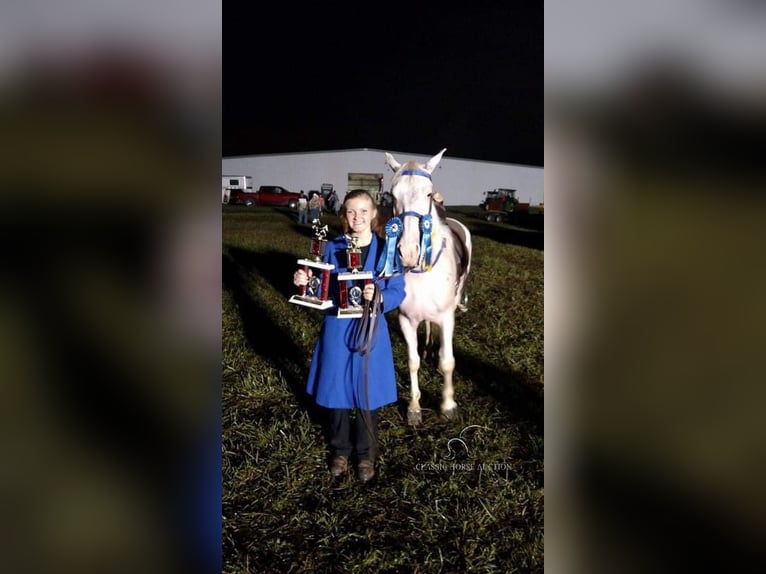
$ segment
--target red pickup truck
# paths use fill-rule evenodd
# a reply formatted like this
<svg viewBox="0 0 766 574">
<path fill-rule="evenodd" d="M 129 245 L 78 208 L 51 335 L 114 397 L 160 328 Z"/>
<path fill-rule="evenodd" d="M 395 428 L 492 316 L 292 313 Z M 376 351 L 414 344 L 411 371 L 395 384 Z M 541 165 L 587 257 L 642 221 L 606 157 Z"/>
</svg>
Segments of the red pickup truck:
<svg viewBox="0 0 766 574">
<path fill-rule="evenodd" d="M 229 204 L 235 204 L 244 205 L 248 207 L 255 205 L 272 206 L 285 206 L 293 209 L 297 209 L 297 199 L 300 193 L 292 192 L 280 186 L 260 186 L 258 190 L 254 192 L 249 192 L 241 190 L 232 190 L 230 195 Z"/>
</svg>

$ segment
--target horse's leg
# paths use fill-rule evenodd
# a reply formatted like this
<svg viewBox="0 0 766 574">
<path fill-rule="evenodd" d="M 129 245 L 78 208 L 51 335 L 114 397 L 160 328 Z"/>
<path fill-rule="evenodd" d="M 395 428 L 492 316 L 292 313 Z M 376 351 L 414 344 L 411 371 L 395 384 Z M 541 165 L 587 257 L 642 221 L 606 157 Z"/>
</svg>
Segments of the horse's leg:
<svg viewBox="0 0 766 574">
<path fill-rule="evenodd" d="M 408 366 L 410 374 L 411 394 L 411 399 L 408 408 L 407 417 L 409 425 L 416 425 L 422 423 L 422 418 L 419 401 L 421 395 L 419 389 L 417 373 L 420 365 L 420 358 L 418 352 L 417 330 L 418 322 L 410 319 L 400 313 L 399 316 L 400 327 L 407 344 L 408 350 Z"/>
<path fill-rule="evenodd" d="M 455 365 L 452 342 L 454 329 L 454 313 L 447 313 L 441 325 L 441 343 L 439 355 L 439 367 L 443 377 L 443 385 L 441 410 L 443 415 L 450 419 L 456 412 L 457 404 L 454 400 L 454 392 L 452 379 Z"/>
</svg>

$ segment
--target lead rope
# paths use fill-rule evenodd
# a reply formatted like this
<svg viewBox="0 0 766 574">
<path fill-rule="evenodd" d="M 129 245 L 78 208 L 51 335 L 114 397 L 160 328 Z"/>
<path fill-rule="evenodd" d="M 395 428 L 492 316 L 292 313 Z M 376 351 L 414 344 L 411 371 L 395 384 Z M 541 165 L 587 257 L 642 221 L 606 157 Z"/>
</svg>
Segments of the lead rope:
<svg viewBox="0 0 766 574">
<path fill-rule="evenodd" d="M 352 337 L 352 350 L 364 356 L 368 356 L 372 348 L 375 333 L 377 329 L 381 306 L 381 299 L 380 290 L 376 284 L 372 302 L 364 300 L 363 316 L 355 320 L 354 329 Z"/>
<path fill-rule="evenodd" d="M 366 408 L 360 409 L 358 414 L 364 419 L 371 451 L 370 458 L 374 461 L 376 454 L 377 446 L 373 429 L 373 422 L 369 406 L 369 359 L 379 322 L 382 308 L 382 299 L 379 287 L 375 283 L 375 289 L 372 301 L 365 301 L 362 318 L 355 319 L 354 330 L 352 336 L 352 351 L 360 353 L 364 358 L 364 397 L 363 401 Z"/>
</svg>

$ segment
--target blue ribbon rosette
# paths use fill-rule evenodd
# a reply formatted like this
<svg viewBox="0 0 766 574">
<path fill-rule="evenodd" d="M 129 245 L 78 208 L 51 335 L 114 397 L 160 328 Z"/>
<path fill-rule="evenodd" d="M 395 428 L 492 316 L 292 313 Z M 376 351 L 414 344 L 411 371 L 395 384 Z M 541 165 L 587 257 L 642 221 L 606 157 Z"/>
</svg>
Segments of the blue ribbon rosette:
<svg viewBox="0 0 766 574">
<path fill-rule="evenodd" d="M 385 231 L 386 237 L 384 249 L 378 262 L 376 268 L 377 273 L 387 277 L 401 271 L 401 264 L 399 258 L 397 247 L 398 239 L 402 232 L 402 221 L 397 217 L 393 217 L 386 222 Z"/>
<path fill-rule="evenodd" d="M 426 270 L 431 271 L 431 266 L 432 244 L 431 238 L 432 224 L 432 218 L 430 214 L 426 214 L 421 217 L 420 223 L 421 235 L 421 241 L 420 250 L 421 256 L 425 261 Z"/>
</svg>

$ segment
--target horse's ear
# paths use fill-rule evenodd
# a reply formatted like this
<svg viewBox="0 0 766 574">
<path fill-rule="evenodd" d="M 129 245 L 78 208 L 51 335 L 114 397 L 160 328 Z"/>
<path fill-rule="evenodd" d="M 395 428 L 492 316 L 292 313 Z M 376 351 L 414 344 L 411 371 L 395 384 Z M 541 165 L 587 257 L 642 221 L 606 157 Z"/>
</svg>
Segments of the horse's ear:
<svg viewBox="0 0 766 574">
<path fill-rule="evenodd" d="M 398 170 L 401 165 L 400 163 L 396 161 L 392 155 L 386 151 L 385 155 L 386 159 L 386 162 L 391 169 L 395 172 Z"/>
<path fill-rule="evenodd" d="M 424 168 L 428 173 L 432 173 L 441 160 L 442 156 L 446 150 L 445 147 L 443 150 L 434 156 L 425 164 Z"/>
</svg>

